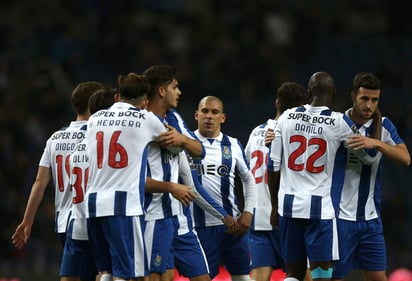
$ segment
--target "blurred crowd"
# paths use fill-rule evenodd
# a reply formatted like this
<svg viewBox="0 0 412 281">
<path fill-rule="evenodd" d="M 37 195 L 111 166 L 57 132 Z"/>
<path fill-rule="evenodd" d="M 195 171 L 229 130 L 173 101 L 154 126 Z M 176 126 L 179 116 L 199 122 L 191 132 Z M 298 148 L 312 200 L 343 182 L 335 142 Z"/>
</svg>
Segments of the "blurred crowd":
<svg viewBox="0 0 412 281">
<path fill-rule="evenodd" d="M 193 113 L 200 98 L 209 94 L 220 96 L 225 103 L 228 120 L 223 126 L 224 131 L 239 138 L 244 145 L 252 128 L 275 114 L 274 103 L 276 88 L 285 80 L 293 80 L 305 86 L 308 78 L 313 72 L 321 70 L 332 73 L 338 89 L 335 109 L 343 111 L 350 105 L 351 76 L 360 71 L 374 72 L 384 83 L 380 110 L 393 121 L 411 151 L 412 143 L 412 37 L 408 36 L 412 18 L 398 16 L 407 3 L 401 0 L 383 1 L 336 1 L 320 0 L 308 1 L 260 0 L 256 1 L 182 0 L 127 0 L 123 1 L 97 0 L 60 0 L 16 1 L 4 0 L 0 4 L 0 175 L 1 190 L 0 203 L 0 274 L 39 272 L 58 272 L 61 250 L 53 231 L 54 209 L 53 188 L 49 188 L 35 222 L 30 244 L 23 251 L 16 251 L 10 243 L 11 236 L 22 217 L 44 145 L 49 135 L 76 117 L 70 105 L 70 92 L 77 83 L 88 80 L 96 80 L 115 86 L 118 75 L 141 71 L 152 64 L 174 64 L 180 72 L 180 86 L 183 94 L 179 104 L 179 112 L 194 126 Z M 388 268 L 412 267 L 412 245 L 411 230 L 412 212 L 410 183 L 412 178 L 411 169 L 402 167 L 387 160 L 384 164 L 384 199 L 382 212 L 388 249 Z"/>
</svg>

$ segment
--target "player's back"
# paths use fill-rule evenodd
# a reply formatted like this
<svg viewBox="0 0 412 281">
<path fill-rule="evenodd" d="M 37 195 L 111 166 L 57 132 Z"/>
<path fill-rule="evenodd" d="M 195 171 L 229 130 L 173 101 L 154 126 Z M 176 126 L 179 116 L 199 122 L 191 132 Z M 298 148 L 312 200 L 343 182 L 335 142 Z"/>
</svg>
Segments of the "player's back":
<svg viewBox="0 0 412 281">
<path fill-rule="evenodd" d="M 46 144 L 46 146 L 40 161 L 39 166 L 47 167 L 51 169 L 52 177 L 55 188 L 55 200 L 56 222 L 57 232 L 61 233 L 66 231 L 66 227 L 70 213 L 71 201 L 71 193 L 69 187 L 69 180 L 70 174 L 69 163 L 70 155 L 78 143 L 85 137 L 86 121 L 72 121 L 69 126 L 62 128 L 51 135 Z"/>
<path fill-rule="evenodd" d="M 70 225 L 68 229 L 68 237 L 80 240 L 88 240 L 86 221 L 86 199 L 85 195 L 86 191 L 89 173 L 88 155 L 86 149 L 87 143 L 87 139 L 83 139 L 76 147 L 70 157 L 70 184 L 72 192 L 72 200 Z"/>
<path fill-rule="evenodd" d="M 268 186 L 267 169 L 267 164 L 270 159 L 269 155 L 269 149 L 265 144 L 265 138 L 268 128 L 273 129 L 277 121 L 270 119 L 268 121 L 254 128 L 250 134 L 245 150 L 245 155 L 249 162 L 251 171 L 255 180 L 257 187 L 257 203 L 255 209 L 253 224 L 251 227 L 256 230 L 271 230 L 272 226 L 270 222 L 271 205 L 270 194 Z"/>
<path fill-rule="evenodd" d="M 281 174 L 279 196 L 279 211 L 281 215 L 286 216 L 306 218 L 334 218 L 334 213 L 330 195 L 335 156 L 337 150 L 342 143 L 352 132 L 351 128 L 352 122 L 341 113 L 335 112 L 324 106 L 317 107 L 306 105 L 285 111 L 279 119 L 279 123 L 275 130 L 275 139 L 272 145 L 272 154 L 274 162 L 279 162 L 279 146 L 282 145 L 283 154 L 281 158 Z"/>
<path fill-rule="evenodd" d="M 143 211 L 142 204 L 146 177 L 148 144 L 156 138 L 158 134 L 167 130 L 159 118 L 152 113 L 145 110 L 138 109 L 127 103 L 117 102 L 110 109 L 98 111 L 89 118 L 87 134 L 88 142 L 87 150 L 89 155 L 90 171 L 89 169 L 88 204 L 89 216 L 126 215 L 141 215 Z"/>
</svg>

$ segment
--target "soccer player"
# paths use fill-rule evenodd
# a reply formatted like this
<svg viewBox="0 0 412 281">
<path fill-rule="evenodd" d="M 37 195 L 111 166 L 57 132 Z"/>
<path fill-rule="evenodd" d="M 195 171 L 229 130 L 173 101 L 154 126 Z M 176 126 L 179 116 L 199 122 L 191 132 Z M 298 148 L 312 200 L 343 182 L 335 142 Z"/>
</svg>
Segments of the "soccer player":
<svg viewBox="0 0 412 281">
<path fill-rule="evenodd" d="M 12 237 L 13 244 L 19 249 L 23 248 L 28 241 L 38 208 L 43 198 L 45 190 L 51 179 L 55 188 L 55 231 L 63 247 L 66 239 L 66 229 L 69 217 L 71 206 L 71 193 L 69 187 L 69 181 L 70 171 L 68 168 L 70 154 L 75 147 L 85 136 L 85 129 L 87 121 L 90 115 L 88 107 L 88 101 L 90 97 L 95 91 L 104 87 L 102 83 L 91 81 L 81 83 L 76 86 L 72 92 L 71 99 L 72 105 L 77 114 L 76 119 L 67 126 L 53 133 L 47 141 L 45 149 L 40 160 L 36 179 L 33 184 L 22 221 L 17 227 Z"/>
<path fill-rule="evenodd" d="M 353 142 L 363 143 L 363 147 L 374 150 L 378 160 L 372 164 L 365 164 L 346 149 L 342 149 L 338 155 L 346 164 L 346 170 L 338 176 L 339 180 L 333 190 L 334 198 L 337 203 L 337 220 L 340 260 L 335 263 L 335 269 L 333 273 L 333 279 L 342 280 L 348 274 L 351 269 L 362 269 L 365 280 L 370 281 L 386 281 L 386 250 L 380 211 L 382 167 L 382 158 L 385 156 L 403 165 L 410 165 L 410 155 L 404 142 L 398 134 L 395 126 L 387 116 L 382 118 L 376 123 L 372 117 L 377 111 L 382 89 L 381 81 L 372 73 L 361 72 L 354 76 L 351 95 L 353 106 L 344 113 L 357 125 L 360 135 L 353 138 Z M 379 126 L 381 135 L 376 139 L 370 137 L 374 126 Z"/>
<path fill-rule="evenodd" d="M 250 257 L 248 243 L 248 231 L 251 223 L 253 211 L 256 201 L 256 184 L 245 157 L 244 149 L 238 140 L 221 132 L 221 124 L 225 122 L 226 117 L 221 100 L 214 96 L 206 96 L 200 100 L 194 116 L 198 123 L 198 129 L 194 132 L 204 146 L 206 154 L 203 160 L 193 159 L 199 180 L 214 200 L 224 208 L 227 213 L 237 219 L 239 227 L 235 235 L 228 233 L 222 221 L 205 212 L 197 206 L 193 204 L 193 213 L 196 230 L 206 254 L 212 280 L 219 272 L 219 265 L 222 260 L 233 281 L 250 280 Z M 244 199 L 245 203 L 243 212 L 239 211 L 234 185 L 236 172 L 238 172 L 243 184 Z"/>
<path fill-rule="evenodd" d="M 257 188 L 257 203 L 255 207 L 251 228 L 249 232 L 249 241 L 252 265 L 251 279 L 258 281 L 268 281 L 270 280 L 273 269 L 284 269 L 284 265 L 280 250 L 279 234 L 277 229 L 274 229 L 270 222 L 270 214 L 272 209 L 268 184 L 267 166 L 269 161 L 269 149 L 265 142 L 268 131 L 274 130 L 279 117 L 284 110 L 294 107 L 304 105 L 306 96 L 305 91 L 299 84 L 292 82 L 283 82 L 277 90 L 277 97 L 275 102 L 276 110 L 276 115 L 273 119 L 269 119 L 264 123 L 254 128 L 250 134 L 245 150 L 246 157 L 250 164 L 251 171 L 254 177 Z"/>
<path fill-rule="evenodd" d="M 335 94 L 335 86 L 332 76 L 325 72 L 315 72 L 308 81 L 308 92 L 311 103 L 303 106 L 287 110 L 279 117 L 275 132 L 275 137 L 271 145 L 271 157 L 273 161 L 274 175 L 274 181 L 269 183 L 272 205 L 271 224 L 279 227 L 279 233 L 283 257 L 285 262 L 287 281 L 303 280 L 306 272 L 308 259 L 313 280 L 331 280 L 333 267 L 333 261 L 338 259 L 338 251 L 335 213 L 332 203 L 331 196 L 332 176 L 336 152 L 340 145 L 344 143 L 347 138 L 356 132 L 352 122 L 341 113 L 331 111 L 329 107 Z M 374 161 L 362 150 L 357 150 L 364 161 Z"/>
<path fill-rule="evenodd" d="M 86 217 L 86 200 L 85 196 L 89 172 L 88 155 L 86 150 L 87 144 L 87 137 L 77 145 L 70 157 L 70 183 L 72 194 L 72 207 L 70 220 L 67 231 L 67 239 L 64 248 L 60 274 L 62 281 L 73 281 L 88 280 L 92 281 L 96 280 L 97 271 L 95 263 L 92 256 L 88 240 Z M 90 98 L 88 104 L 89 110 L 91 115 L 100 110 L 110 107 L 115 101 L 116 90 L 110 88 L 107 88 L 96 91 Z M 103 281 L 111 280 L 111 276 L 102 276 L 100 280 Z"/>
<path fill-rule="evenodd" d="M 126 76 L 119 76 L 118 81 L 119 87 L 119 101 L 115 103 L 107 110 L 101 110 L 92 115 L 88 121 L 86 137 L 88 138 L 87 151 L 89 158 L 89 178 L 87 192 L 87 226 L 92 252 L 99 273 L 112 273 L 114 279 L 129 279 L 134 280 L 147 274 L 147 263 L 143 237 L 144 226 L 143 207 L 143 199 L 146 182 L 148 144 L 156 140 L 159 134 L 167 130 L 159 118 L 148 110 L 136 108 L 146 99 L 151 85 L 146 77 L 131 72 Z"/>
<path fill-rule="evenodd" d="M 145 205 L 146 213 L 145 217 L 146 223 L 145 239 L 148 251 L 150 280 L 159 280 L 174 273 L 174 260 L 180 273 L 193 280 L 210 280 L 206 260 L 196 234 L 191 227 L 191 223 L 187 221 L 183 213 L 183 206 L 165 190 L 160 185 L 155 188 L 146 188 Z M 182 167 L 186 167 L 185 178 L 191 180 L 191 172 L 186 156 L 186 152 L 193 157 L 200 158 L 204 156 L 204 148 L 188 128 L 181 116 L 175 111 L 181 91 L 178 86 L 176 70 L 170 65 L 156 65 L 150 67 L 142 73 L 151 81 L 151 91 L 149 97 L 148 109 L 163 119 L 168 125 L 169 131 L 160 135 L 158 139 L 159 143 L 150 144 L 148 157 L 149 169 L 149 176 L 160 181 L 178 182 Z M 182 186 L 177 190 L 171 191 L 177 199 L 175 192 L 188 193 L 182 201 L 186 204 L 195 199 L 200 199 L 192 189 L 193 183 L 185 181 L 186 186 Z M 175 155 L 165 150 L 161 145 L 180 147 L 186 151 Z"/>
</svg>

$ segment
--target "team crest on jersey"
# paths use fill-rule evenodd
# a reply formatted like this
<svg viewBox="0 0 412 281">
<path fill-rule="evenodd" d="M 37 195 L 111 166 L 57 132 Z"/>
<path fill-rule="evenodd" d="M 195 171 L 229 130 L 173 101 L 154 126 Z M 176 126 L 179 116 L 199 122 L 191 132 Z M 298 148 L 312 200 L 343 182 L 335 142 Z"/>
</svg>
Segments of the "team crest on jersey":
<svg viewBox="0 0 412 281">
<path fill-rule="evenodd" d="M 229 147 L 230 146 L 223 146 L 223 158 L 228 159 L 232 158 L 231 157 L 231 151 Z"/>
<path fill-rule="evenodd" d="M 158 255 L 157 254 L 154 260 L 154 265 L 155 267 L 159 267 L 162 263 L 162 257 Z"/>
</svg>

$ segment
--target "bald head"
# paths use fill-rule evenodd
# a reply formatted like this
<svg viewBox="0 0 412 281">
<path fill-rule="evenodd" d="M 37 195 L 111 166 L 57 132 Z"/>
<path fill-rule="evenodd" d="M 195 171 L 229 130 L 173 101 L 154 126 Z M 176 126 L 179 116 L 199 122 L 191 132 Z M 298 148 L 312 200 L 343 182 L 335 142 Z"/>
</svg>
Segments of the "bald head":
<svg viewBox="0 0 412 281">
<path fill-rule="evenodd" d="M 195 113 L 195 118 L 198 122 L 198 130 L 201 135 L 208 138 L 214 138 L 219 136 L 221 128 L 221 124 L 225 122 L 226 116 L 223 110 L 223 104 L 222 100 L 217 97 L 213 96 L 206 96 L 199 101 L 198 109 Z"/>
<path fill-rule="evenodd" d="M 218 104 L 220 108 L 221 112 L 224 112 L 223 103 L 221 99 L 215 96 L 206 96 L 200 100 L 198 106 L 198 110 L 200 110 L 200 108 L 204 106 L 205 103 L 210 102 L 214 102 Z"/>
<path fill-rule="evenodd" d="M 310 78 L 308 82 L 308 90 L 310 96 L 316 104 L 312 105 L 329 105 L 327 104 L 318 104 L 321 103 L 327 103 L 331 101 L 335 94 L 335 85 L 334 81 L 332 77 L 329 73 L 325 72 L 315 72 Z M 323 99 L 320 102 L 319 98 Z"/>
</svg>

